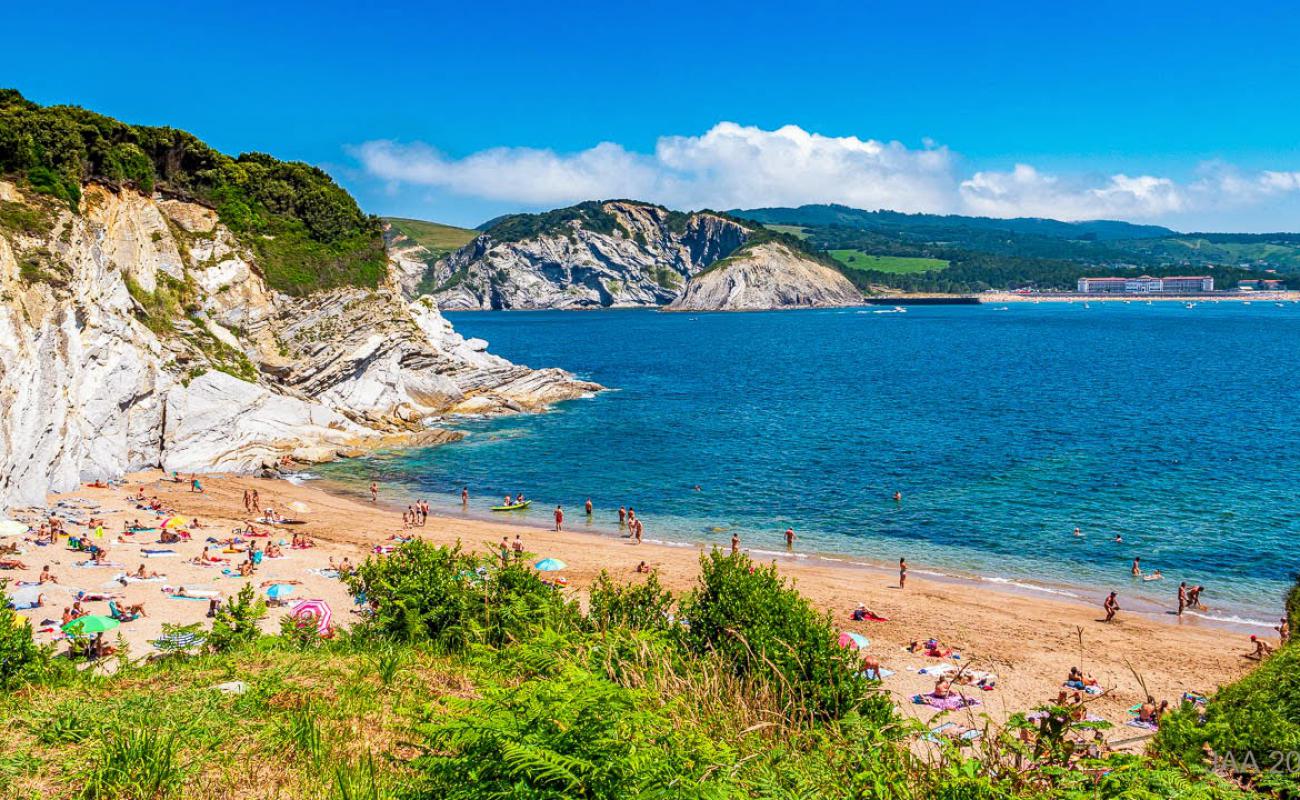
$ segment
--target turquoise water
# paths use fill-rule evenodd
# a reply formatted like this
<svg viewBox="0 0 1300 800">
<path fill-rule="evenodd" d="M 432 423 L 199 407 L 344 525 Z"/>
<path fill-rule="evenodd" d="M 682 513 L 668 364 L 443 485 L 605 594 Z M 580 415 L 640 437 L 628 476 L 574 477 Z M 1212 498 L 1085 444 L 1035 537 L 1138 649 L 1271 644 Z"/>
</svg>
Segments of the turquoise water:
<svg viewBox="0 0 1300 800">
<path fill-rule="evenodd" d="M 1168 604 L 1180 580 L 1203 584 L 1211 615 L 1222 619 L 1273 620 L 1299 560 L 1290 545 L 1300 526 L 1294 488 L 1300 466 L 1300 424 L 1295 413 L 1300 306 L 1213 304 L 1015 304 L 1002 311 L 989 307 L 916 307 L 897 315 L 861 309 L 748 314 L 665 314 L 652 311 L 448 313 L 461 334 L 488 339 L 493 352 L 532 366 L 560 366 L 614 389 L 543 414 L 466 422 L 464 442 L 326 465 L 320 474 L 356 485 L 374 478 L 451 509 L 461 486 L 468 485 L 477 511 L 520 489 L 537 500 L 533 509 L 512 519 L 543 524 L 558 502 L 581 527 L 580 505 L 589 496 L 597 507 L 594 527 L 613 531 L 617 506 L 630 504 L 645 521 L 647 540 L 727 543 L 733 530 L 759 555 L 784 551 L 783 530 L 796 528 L 799 551 L 880 564 L 906 555 L 915 572 L 935 571 L 1076 595 L 1091 602 L 1113 587 L 1131 607 Z M 1165 574 L 1163 582 L 1142 584 L 1128 576 L 1132 557 Z"/>
</svg>

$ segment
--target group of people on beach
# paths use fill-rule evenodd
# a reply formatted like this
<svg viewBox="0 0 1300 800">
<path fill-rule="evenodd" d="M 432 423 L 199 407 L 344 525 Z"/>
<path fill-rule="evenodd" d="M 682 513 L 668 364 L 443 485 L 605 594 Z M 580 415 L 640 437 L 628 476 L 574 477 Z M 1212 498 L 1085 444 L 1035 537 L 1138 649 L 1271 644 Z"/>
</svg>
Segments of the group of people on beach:
<svg viewBox="0 0 1300 800">
<path fill-rule="evenodd" d="M 422 527 L 426 525 L 429 514 L 429 503 L 425 500 L 418 500 L 413 503 L 408 505 L 406 509 L 403 513 L 403 527 L 407 529 L 415 527 Z"/>
</svg>

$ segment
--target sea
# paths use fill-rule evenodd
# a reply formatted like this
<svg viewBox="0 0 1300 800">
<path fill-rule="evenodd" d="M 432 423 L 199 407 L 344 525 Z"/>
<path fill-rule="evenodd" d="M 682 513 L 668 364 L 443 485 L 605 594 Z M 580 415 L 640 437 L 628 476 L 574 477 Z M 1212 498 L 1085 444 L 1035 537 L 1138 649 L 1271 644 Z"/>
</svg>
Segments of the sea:
<svg viewBox="0 0 1300 800">
<path fill-rule="evenodd" d="M 447 421 L 466 438 L 445 446 L 375 453 L 312 470 L 335 490 L 358 492 L 377 479 L 388 496 L 423 497 L 443 513 L 461 513 L 459 491 L 468 486 L 471 514 L 484 515 L 506 495 L 523 492 L 535 501 L 531 509 L 492 517 L 548 526 L 557 503 L 566 508 L 567 527 L 618 535 L 617 508 L 632 507 L 645 524 L 646 539 L 671 544 L 728 546 L 732 533 L 758 558 L 807 558 L 850 564 L 894 565 L 905 556 L 912 572 L 1097 603 L 1112 589 L 1126 608 L 1157 615 L 1172 611 L 1179 581 L 1204 586 L 1205 619 L 1245 628 L 1272 626 L 1300 562 L 1294 544 L 1300 529 L 1300 360 L 1300 304 L 1263 302 L 1148 303 L 1137 301 L 811 310 L 762 313 L 672 313 L 638 310 L 447 313 L 460 334 L 489 340 L 491 352 L 533 367 L 562 367 L 609 390 L 558 405 L 549 413 Z M 1164 579 L 1144 582 L 1129 574 L 1134 556 Z M 783 545 L 787 526 L 797 531 L 793 555 Z M 590 521 L 581 512 L 588 497 L 596 508 Z"/>
</svg>

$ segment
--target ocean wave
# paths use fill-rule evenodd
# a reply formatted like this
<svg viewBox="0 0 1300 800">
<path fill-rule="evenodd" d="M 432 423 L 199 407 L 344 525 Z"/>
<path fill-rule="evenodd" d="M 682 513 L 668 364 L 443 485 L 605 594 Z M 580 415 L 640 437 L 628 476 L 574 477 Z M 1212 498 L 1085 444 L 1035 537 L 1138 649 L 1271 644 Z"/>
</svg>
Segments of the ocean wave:
<svg viewBox="0 0 1300 800">
<path fill-rule="evenodd" d="M 297 472 L 286 476 L 285 480 L 294 485 L 300 485 L 307 481 L 320 479 L 319 476 L 309 472 Z"/>
<path fill-rule="evenodd" d="M 786 551 L 775 551 L 753 548 L 745 548 L 751 553 L 759 555 L 776 557 L 780 558 L 805 559 L 809 558 L 808 554 L 794 553 Z"/>
</svg>

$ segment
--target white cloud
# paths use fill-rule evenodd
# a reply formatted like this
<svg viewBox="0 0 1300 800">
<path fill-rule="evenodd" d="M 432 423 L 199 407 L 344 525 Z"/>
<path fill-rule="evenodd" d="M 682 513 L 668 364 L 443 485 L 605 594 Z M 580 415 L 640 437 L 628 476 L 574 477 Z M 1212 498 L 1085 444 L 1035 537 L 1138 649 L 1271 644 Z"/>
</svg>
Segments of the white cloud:
<svg viewBox="0 0 1300 800">
<path fill-rule="evenodd" d="M 723 121 L 699 136 L 661 136 L 652 153 L 637 153 L 609 141 L 575 153 L 523 147 L 496 147 L 453 159 L 422 143 L 402 144 L 385 140 L 367 142 L 354 150 L 367 173 L 390 184 L 435 187 L 457 195 L 538 207 L 559 206 L 583 200 L 622 197 L 642 199 L 684 209 L 839 203 L 859 208 L 995 216 L 1040 216 L 1071 220 L 1101 218 L 1152 220 L 1193 212 L 1248 205 L 1300 192 L 1300 172 L 1274 171 L 1246 173 L 1224 164 L 1203 165 L 1198 178 L 1186 184 L 1157 175 L 1060 176 L 1019 163 L 1010 171 L 981 170 L 962 178 L 957 157 L 927 138 L 919 149 L 894 141 L 826 136 L 790 124 L 772 131 Z"/>
<path fill-rule="evenodd" d="M 1108 217 L 1148 219 L 1185 211 L 1188 204 L 1186 193 L 1171 179 L 1148 176 L 1113 175 L 1097 186 L 1070 182 L 1055 176 L 1042 173 L 1029 165 L 1017 164 L 1011 172 L 978 172 L 959 185 L 964 207 L 972 213 L 992 217 L 1035 216 L 1072 220 Z"/>
</svg>

